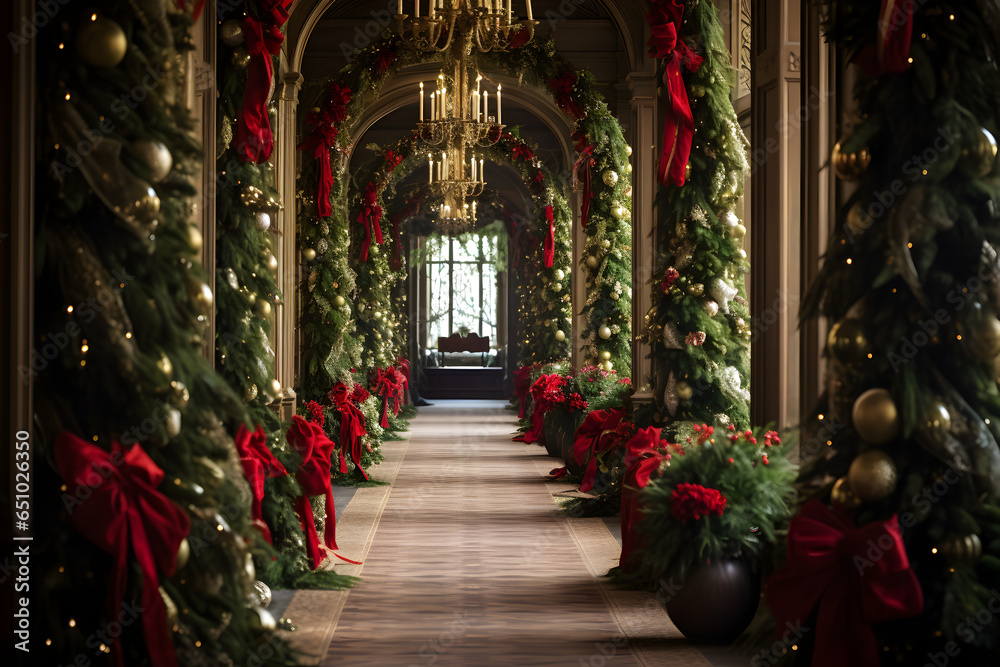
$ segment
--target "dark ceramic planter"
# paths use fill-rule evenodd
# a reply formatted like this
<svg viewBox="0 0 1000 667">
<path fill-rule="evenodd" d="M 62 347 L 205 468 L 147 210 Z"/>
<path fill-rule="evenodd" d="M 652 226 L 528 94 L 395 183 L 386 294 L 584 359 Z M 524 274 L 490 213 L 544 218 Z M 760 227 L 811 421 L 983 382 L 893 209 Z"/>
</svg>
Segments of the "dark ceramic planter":
<svg viewBox="0 0 1000 667">
<path fill-rule="evenodd" d="M 679 592 L 666 602 L 665 607 L 670 618 L 685 637 L 691 641 L 697 643 L 729 645 L 748 627 L 756 612 L 760 596 L 760 579 L 743 560 L 727 560 L 699 567 L 690 572 Z"/>
</svg>

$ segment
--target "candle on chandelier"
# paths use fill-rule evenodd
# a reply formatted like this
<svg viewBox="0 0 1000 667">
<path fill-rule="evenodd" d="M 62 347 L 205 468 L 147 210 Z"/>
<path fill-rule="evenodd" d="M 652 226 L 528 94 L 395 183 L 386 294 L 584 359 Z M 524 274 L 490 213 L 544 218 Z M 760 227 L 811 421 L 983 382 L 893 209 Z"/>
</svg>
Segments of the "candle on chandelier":
<svg viewBox="0 0 1000 667">
<path fill-rule="evenodd" d="M 403 12 L 403 0 L 398 0 L 398 5 L 397 14 L 402 16 Z"/>
<path fill-rule="evenodd" d="M 470 160 L 470 167 L 471 179 L 474 183 L 476 180 L 476 160 L 474 154 Z"/>
<path fill-rule="evenodd" d="M 443 180 L 448 180 L 448 171 L 447 156 L 445 152 L 442 152 L 442 168 Z"/>
<path fill-rule="evenodd" d="M 441 118 L 444 119 L 447 115 L 447 89 L 442 87 L 441 102 Z"/>
<path fill-rule="evenodd" d="M 533 20 L 531 4 L 531 0 L 526 0 L 526 5 L 527 17 L 529 21 Z"/>
<path fill-rule="evenodd" d="M 497 102 L 497 123 L 502 124 L 501 96 L 501 85 L 498 83 L 496 96 Z"/>
<path fill-rule="evenodd" d="M 487 123 L 488 119 L 488 91 L 483 91 L 482 96 L 483 105 L 482 116 L 482 121 Z"/>
<path fill-rule="evenodd" d="M 428 183 L 431 184 L 433 183 L 433 158 L 431 153 L 428 153 L 429 180 Z"/>
<path fill-rule="evenodd" d="M 420 15 L 420 0 L 414 0 L 414 17 L 419 19 Z"/>
<path fill-rule="evenodd" d="M 512 11 L 512 0 L 507 0 L 506 11 L 507 22 L 509 25 L 511 21 Z"/>
<path fill-rule="evenodd" d="M 482 79 L 482 76 L 477 74 L 476 85 L 475 97 L 476 101 L 475 106 L 475 117 L 477 122 L 481 121 L 480 116 L 480 110 L 481 112 L 480 103 L 481 98 L 480 89 L 480 83 Z"/>
<path fill-rule="evenodd" d="M 430 93 L 430 100 L 431 116 L 430 120 L 432 121 L 436 120 L 435 93 Z"/>
<path fill-rule="evenodd" d="M 429 9 L 428 18 L 432 19 L 435 18 L 435 0 L 430 0 L 429 5 Z"/>
<path fill-rule="evenodd" d="M 422 123 L 424 120 L 424 83 L 420 81 L 419 88 L 419 119 Z"/>
<path fill-rule="evenodd" d="M 481 183 L 485 184 L 484 171 L 484 160 L 480 158 L 479 163 L 479 177 Z"/>
</svg>

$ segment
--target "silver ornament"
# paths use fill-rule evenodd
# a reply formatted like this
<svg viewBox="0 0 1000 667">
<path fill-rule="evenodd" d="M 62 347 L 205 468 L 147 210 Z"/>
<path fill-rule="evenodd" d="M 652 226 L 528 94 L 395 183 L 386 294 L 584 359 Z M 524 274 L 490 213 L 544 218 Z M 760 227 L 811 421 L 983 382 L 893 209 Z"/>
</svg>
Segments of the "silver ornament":
<svg viewBox="0 0 1000 667">
<path fill-rule="evenodd" d="M 271 602 L 272 598 L 272 593 L 270 588 L 263 582 L 259 580 L 254 582 L 250 596 L 250 604 L 254 607 L 267 608 Z"/>
<path fill-rule="evenodd" d="M 146 139 L 141 139 L 132 143 L 132 148 L 138 155 L 143 162 L 149 166 L 152 182 L 160 182 L 169 175 L 172 167 L 172 157 L 168 148 L 162 142 Z"/>
<path fill-rule="evenodd" d="M 261 231 L 267 231 L 271 225 L 270 215 L 265 211 L 258 211 L 255 216 L 255 226 Z"/>
<path fill-rule="evenodd" d="M 226 45 L 232 47 L 238 46 L 244 42 L 245 38 L 243 33 L 242 24 L 238 19 L 231 19 L 222 23 L 220 27 L 220 40 Z"/>
</svg>

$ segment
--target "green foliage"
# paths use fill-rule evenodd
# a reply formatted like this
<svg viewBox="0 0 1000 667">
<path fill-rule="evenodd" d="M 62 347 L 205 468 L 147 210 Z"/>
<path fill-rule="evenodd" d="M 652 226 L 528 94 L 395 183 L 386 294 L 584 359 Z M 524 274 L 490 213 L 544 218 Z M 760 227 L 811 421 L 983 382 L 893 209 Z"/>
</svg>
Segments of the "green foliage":
<svg viewBox="0 0 1000 667">
<path fill-rule="evenodd" d="M 677 396 L 668 389 L 674 383 L 686 382 L 694 394 L 674 407 L 660 397 L 650 410 L 636 416 L 639 423 L 680 420 L 714 423 L 723 415 L 740 428 L 749 426 L 749 383 L 750 317 L 741 275 L 749 269 L 739 239 L 730 224 L 741 197 L 747 164 L 746 142 L 731 103 L 730 58 L 714 5 L 701 1 L 687 6 L 681 35 L 705 59 L 696 73 L 685 72 L 685 81 L 695 123 L 689 174 L 684 186 L 660 186 L 657 201 L 661 216 L 657 222 L 656 236 L 660 259 L 650 284 L 653 305 L 644 334 L 650 345 L 655 377 L 649 378 L 657 388 L 668 388 L 667 396 Z M 738 292 L 727 308 L 718 301 L 719 281 Z M 661 281 L 671 267 L 680 275 L 666 293 L 661 287 Z M 701 332 L 706 334 L 702 346 L 686 342 L 687 334 Z"/>
<path fill-rule="evenodd" d="M 728 437 L 731 432 L 720 431 L 703 443 L 689 436 L 679 438 L 684 450 L 683 455 L 674 454 L 641 493 L 644 516 L 638 527 L 644 539 L 641 564 L 635 578 L 653 583 L 674 577 L 681 582 L 688 570 L 706 562 L 742 556 L 755 561 L 775 545 L 789 518 L 795 472 L 788 462 L 782 446 L 764 446 L 763 429 L 757 428 L 753 433 L 759 444 L 742 434 L 734 441 Z M 710 515 L 684 523 L 673 516 L 671 497 L 678 484 L 687 483 L 718 490 L 727 500 L 721 516 Z M 694 433 L 687 423 L 678 433 Z"/>
<path fill-rule="evenodd" d="M 43 333 L 35 344 L 57 343 L 58 353 L 35 380 L 36 429 L 33 604 L 43 612 L 32 620 L 33 636 L 51 639 L 51 644 L 32 646 L 31 664 L 60 664 L 95 655 L 94 633 L 106 632 L 121 610 L 108 610 L 104 602 L 115 573 L 111 557 L 81 536 L 72 525 L 53 463 L 53 440 L 64 429 L 108 452 L 114 440 L 142 448 L 165 473 L 158 490 L 191 515 L 191 557 L 171 578 L 161 571 L 158 583 L 182 613 L 173 636 L 179 664 L 227 664 L 241 661 L 262 647 L 270 648 L 260 663 L 274 667 L 295 664 L 292 652 L 279 637 L 262 629 L 257 613 L 246 605 L 252 579 L 246 575 L 247 544 L 259 539 L 249 522 L 248 493 L 231 438 L 221 424 L 236 424 L 247 415 L 242 401 L 202 357 L 204 321 L 211 312 L 189 221 L 195 192 L 191 177 L 201 168 L 201 149 L 192 141 L 179 62 L 190 43 L 190 16 L 174 12 L 136 14 L 131 2 L 106 0 L 61 8 L 60 29 L 40 30 L 36 41 L 39 77 L 38 116 L 37 157 L 35 331 Z M 95 12 L 120 24 L 129 42 L 123 61 L 113 68 L 88 67 L 72 47 L 78 33 Z M 147 664 L 150 658 L 140 623 L 133 623 L 113 645 L 125 664 Z M 131 209 L 127 180 L 135 178 L 155 189 L 158 211 L 150 199 L 136 216 L 115 216 L 108 206 Z M 173 169 L 158 182 L 137 141 L 161 141 L 172 156 Z M 74 113 L 86 128 L 101 128 L 100 150 L 78 151 L 87 164 L 77 167 L 71 157 L 82 145 L 72 131 Z M 125 603 L 142 599 L 135 560 L 129 560 Z M 121 157 L 103 151 L 121 145 Z M 112 175 L 113 189 L 102 183 L 104 175 Z"/>
</svg>

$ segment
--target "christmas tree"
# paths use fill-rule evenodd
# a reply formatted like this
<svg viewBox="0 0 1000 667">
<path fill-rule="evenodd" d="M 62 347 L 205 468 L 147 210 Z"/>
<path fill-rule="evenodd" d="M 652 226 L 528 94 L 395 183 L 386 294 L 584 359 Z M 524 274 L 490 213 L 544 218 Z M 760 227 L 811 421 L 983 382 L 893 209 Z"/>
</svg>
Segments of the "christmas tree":
<svg viewBox="0 0 1000 667">
<path fill-rule="evenodd" d="M 1000 241 L 997 207 L 1000 188 L 995 161 L 1000 82 L 995 64 L 1000 23 L 985 3 L 928 2 L 889 3 L 827 2 L 827 35 L 860 70 L 851 131 L 844 131 L 830 161 L 840 180 L 857 182 L 840 211 L 823 266 L 803 305 L 803 318 L 825 317 L 832 324 L 826 350 L 826 395 L 804 430 L 800 484 L 806 502 L 789 528 L 787 566 L 769 582 L 768 600 L 779 626 L 798 617 L 809 629 L 800 653 L 831 656 L 847 664 L 938 664 L 987 665 L 996 662 L 1000 579 L 1000 447 L 1000 404 L 996 364 L 1000 346 L 1000 266 L 995 245 Z"/>
<path fill-rule="evenodd" d="M 213 295 L 195 261 L 201 249 L 201 234 L 190 219 L 201 157 L 184 104 L 184 52 L 191 48 L 191 13 L 168 12 L 165 5 L 108 0 L 83 7 L 63 6 L 59 25 L 38 34 L 39 95 L 36 225 L 37 269 L 35 325 L 45 363 L 35 369 L 36 426 L 33 621 L 32 664 L 92 663 L 139 664 L 231 664 L 253 659 L 265 665 L 293 665 L 292 653 L 275 634 L 275 619 L 264 609 L 248 604 L 255 578 L 251 549 L 262 542 L 250 523 L 250 496 L 227 425 L 245 416 L 244 404 L 202 356 L 204 327 L 213 309 Z"/>
<path fill-rule="evenodd" d="M 656 240 L 660 249 L 660 260 L 652 281 L 652 308 L 646 315 L 645 335 L 654 361 L 654 378 L 636 378 L 637 385 L 651 380 L 656 389 L 656 402 L 636 415 L 637 424 L 669 425 L 672 421 L 749 426 L 749 312 L 743 284 L 743 273 L 749 269 L 741 243 L 746 230 L 736 214 L 743 187 L 747 145 L 730 100 L 732 85 L 731 60 L 715 7 L 709 2 L 688 3 L 688 7 L 666 0 L 655 0 L 651 16 L 651 53 L 659 59 L 658 76 L 664 83 L 660 90 L 666 105 L 666 123 L 659 169 Z"/>
</svg>

